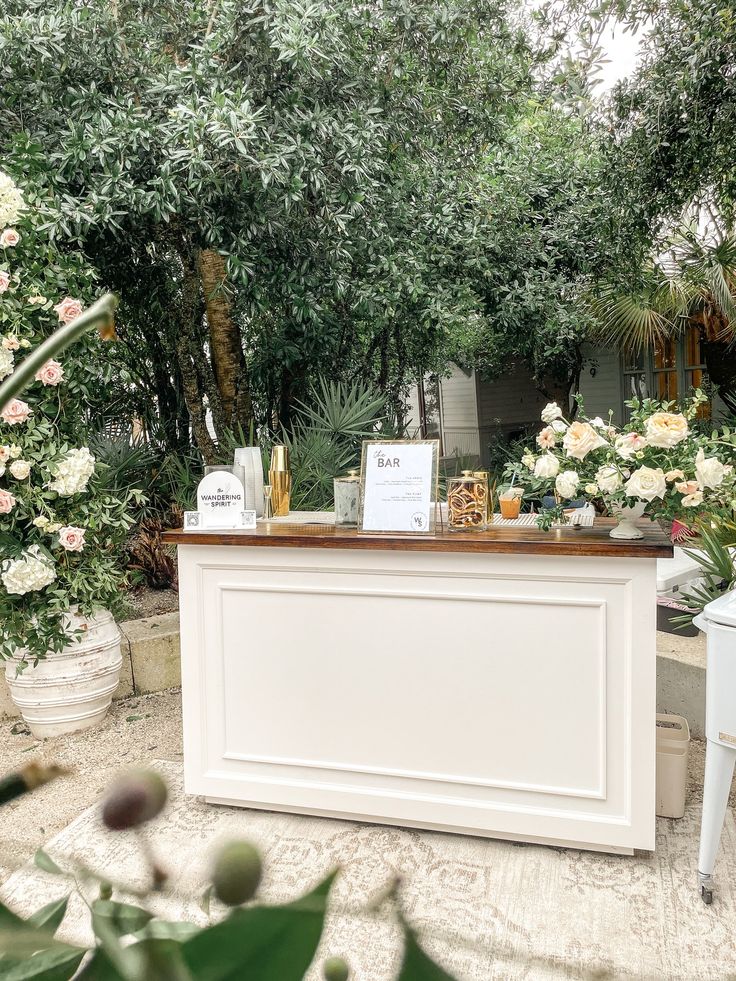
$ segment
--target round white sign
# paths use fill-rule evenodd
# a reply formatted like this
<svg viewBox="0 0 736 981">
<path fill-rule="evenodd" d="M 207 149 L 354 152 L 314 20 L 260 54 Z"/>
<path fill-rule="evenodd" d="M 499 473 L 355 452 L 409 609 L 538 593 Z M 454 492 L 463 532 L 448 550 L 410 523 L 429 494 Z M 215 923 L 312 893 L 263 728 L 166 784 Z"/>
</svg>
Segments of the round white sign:
<svg viewBox="0 0 736 981">
<path fill-rule="evenodd" d="M 243 484 L 234 474 L 225 470 L 208 473 L 199 483 L 197 494 L 197 508 L 203 519 L 203 525 L 207 527 L 234 528 L 240 526 L 242 513 L 245 508 L 245 498 Z"/>
</svg>

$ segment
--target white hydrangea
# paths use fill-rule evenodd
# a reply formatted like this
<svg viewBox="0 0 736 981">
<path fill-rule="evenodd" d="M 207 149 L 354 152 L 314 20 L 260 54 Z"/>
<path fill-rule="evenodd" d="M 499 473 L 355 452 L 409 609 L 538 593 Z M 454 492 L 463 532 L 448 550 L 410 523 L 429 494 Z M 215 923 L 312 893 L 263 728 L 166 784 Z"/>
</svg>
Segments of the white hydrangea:
<svg viewBox="0 0 736 981">
<path fill-rule="evenodd" d="M 3 570 L 0 576 L 6 589 L 9 594 L 23 595 L 29 592 L 41 590 L 56 579 L 56 573 L 52 563 L 45 558 L 37 546 L 31 546 L 19 559 L 6 561 L 3 565 Z"/>
<path fill-rule="evenodd" d="M 16 224 L 24 207 L 24 201 L 21 193 L 14 181 L 6 174 L 0 171 L 0 229 Z"/>
<path fill-rule="evenodd" d="M 47 486 L 64 498 L 84 491 L 95 468 L 95 458 L 87 447 L 70 450 L 64 458 L 55 468 L 54 480 Z"/>
<path fill-rule="evenodd" d="M 12 352 L 1 346 L 0 347 L 0 380 L 1 380 L 12 373 L 14 365 L 14 356 Z"/>
</svg>

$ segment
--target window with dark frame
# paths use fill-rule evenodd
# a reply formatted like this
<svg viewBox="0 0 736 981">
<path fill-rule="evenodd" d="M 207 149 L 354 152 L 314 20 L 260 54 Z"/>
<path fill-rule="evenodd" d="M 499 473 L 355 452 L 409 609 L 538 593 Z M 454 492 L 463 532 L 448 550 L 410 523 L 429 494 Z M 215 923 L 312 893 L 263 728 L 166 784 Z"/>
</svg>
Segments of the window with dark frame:
<svg viewBox="0 0 736 981">
<path fill-rule="evenodd" d="M 700 329 L 691 326 L 678 338 L 659 340 L 650 348 L 639 351 L 624 351 L 622 355 L 623 395 L 624 402 L 634 398 L 652 398 L 663 401 L 672 401 L 688 397 L 694 389 L 702 388 L 705 380 L 705 370 Z M 706 403 L 699 411 L 700 418 L 710 418 L 710 403 Z M 623 409 L 624 420 L 630 418 L 630 411 L 624 404 Z"/>
</svg>

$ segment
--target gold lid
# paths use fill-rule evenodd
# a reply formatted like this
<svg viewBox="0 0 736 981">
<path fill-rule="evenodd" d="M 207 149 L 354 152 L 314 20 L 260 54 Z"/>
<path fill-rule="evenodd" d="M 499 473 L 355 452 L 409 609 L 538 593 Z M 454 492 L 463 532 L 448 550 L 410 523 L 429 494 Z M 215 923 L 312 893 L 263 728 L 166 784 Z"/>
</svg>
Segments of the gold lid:
<svg viewBox="0 0 736 981">
<path fill-rule="evenodd" d="M 270 470 L 277 471 L 288 471 L 289 467 L 289 457 L 288 448 L 284 445 L 275 445 L 272 449 Z"/>
</svg>

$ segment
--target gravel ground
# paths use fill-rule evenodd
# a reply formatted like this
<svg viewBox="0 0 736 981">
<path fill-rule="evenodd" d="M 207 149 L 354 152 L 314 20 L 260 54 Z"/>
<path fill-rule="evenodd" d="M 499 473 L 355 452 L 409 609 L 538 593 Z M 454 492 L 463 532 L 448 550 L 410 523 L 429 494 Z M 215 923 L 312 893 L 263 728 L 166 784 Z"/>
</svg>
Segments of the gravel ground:
<svg viewBox="0 0 736 981">
<path fill-rule="evenodd" d="M 3 807 L 0 813 L 0 881 L 26 862 L 40 845 L 65 827 L 84 810 L 98 800 L 116 771 L 160 759 L 182 761 L 181 724 L 181 695 L 179 689 L 115 702 L 102 725 L 83 732 L 41 741 L 34 739 L 22 723 L 5 720 L 0 727 L 0 773 L 7 774 L 33 759 L 62 764 L 72 769 L 73 773 Z"/>
<path fill-rule="evenodd" d="M 130 606 L 130 611 L 124 619 L 135 619 L 177 611 L 179 607 L 178 590 L 168 589 L 155 590 L 148 587 L 138 587 L 127 594 L 126 599 Z"/>
</svg>

